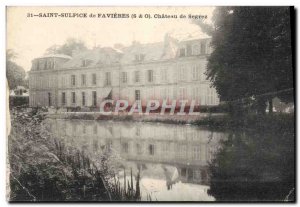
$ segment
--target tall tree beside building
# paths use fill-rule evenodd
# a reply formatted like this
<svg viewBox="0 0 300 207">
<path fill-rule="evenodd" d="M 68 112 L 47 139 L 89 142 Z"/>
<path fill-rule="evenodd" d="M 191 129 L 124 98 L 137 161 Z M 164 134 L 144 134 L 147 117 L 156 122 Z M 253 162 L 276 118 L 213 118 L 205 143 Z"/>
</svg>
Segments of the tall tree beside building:
<svg viewBox="0 0 300 207">
<path fill-rule="evenodd" d="M 17 86 L 26 84 L 25 76 L 26 76 L 25 70 L 20 66 L 15 63 L 14 60 L 16 57 L 16 53 L 12 50 L 7 50 L 6 53 L 6 75 L 9 87 L 9 89 L 15 89 Z"/>
<path fill-rule="evenodd" d="M 66 41 L 63 45 L 59 46 L 60 45 L 54 45 L 50 47 L 46 50 L 46 54 L 63 54 L 67 55 L 72 56 L 73 51 L 76 50 L 80 51 L 88 49 L 87 48 L 85 44 L 82 40 L 74 39 L 75 38 L 70 38 L 66 40 Z"/>
<path fill-rule="evenodd" d="M 253 97 L 256 101 L 256 107 L 259 112 L 264 113 L 267 100 L 272 107 L 272 98 L 277 96 L 281 98 L 285 101 L 291 101 L 293 97 L 292 94 L 282 93 L 280 91 L 293 88 L 293 74 L 292 59 L 291 36 L 290 11 L 290 7 L 217 7 L 212 18 L 213 25 L 210 27 L 202 22 L 196 22 L 203 30 L 212 36 L 212 40 L 211 44 L 213 51 L 208 60 L 207 73 L 208 77 L 216 88 L 223 101 L 234 101 L 249 97 Z"/>
</svg>

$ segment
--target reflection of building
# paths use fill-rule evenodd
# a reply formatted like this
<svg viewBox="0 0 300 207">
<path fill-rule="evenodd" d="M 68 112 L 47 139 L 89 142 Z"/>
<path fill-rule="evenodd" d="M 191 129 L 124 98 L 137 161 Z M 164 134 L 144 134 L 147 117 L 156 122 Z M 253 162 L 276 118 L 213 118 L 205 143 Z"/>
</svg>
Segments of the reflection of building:
<svg viewBox="0 0 300 207">
<path fill-rule="evenodd" d="M 29 96 L 28 89 L 27 89 L 23 86 L 17 86 L 16 89 L 12 90 L 10 90 L 9 95 L 9 105 L 10 107 L 21 106 L 28 106 L 29 102 Z"/>
<path fill-rule="evenodd" d="M 101 122 L 77 120 L 65 120 L 59 119 L 57 120 L 49 120 L 52 132 L 59 137 L 64 137 L 65 141 L 93 156 L 105 151 L 120 154 L 122 158 L 141 166 L 146 163 L 153 164 L 162 164 L 176 167 L 182 182 L 191 182 L 195 183 L 206 182 L 208 178 L 207 173 L 207 163 L 211 160 L 214 153 L 217 149 L 219 140 L 222 138 L 221 133 L 212 132 L 194 127 L 190 126 L 142 123 L 129 123 L 119 122 L 113 124 L 109 122 Z"/>
<path fill-rule="evenodd" d="M 144 105 L 148 99 L 169 100 L 195 100 L 197 105 L 217 105 L 219 102 L 215 89 L 210 87 L 210 83 L 204 74 L 207 61 L 206 58 L 210 54 L 211 50 L 209 46 L 210 42 L 210 38 L 187 38 L 179 41 L 166 34 L 164 42 L 153 43 L 149 44 L 141 44 L 135 41 L 130 47 L 122 47 L 118 49 L 112 48 L 94 48 L 93 50 L 79 51 L 74 51 L 72 57 L 64 55 L 50 55 L 37 58 L 32 61 L 32 66 L 29 79 L 30 85 L 30 105 L 33 106 L 41 105 L 45 106 L 92 107 L 98 106 L 104 98 L 123 99 L 129 100 L 130 104 L 136 100 L 141 100 Z"/>
</svg>

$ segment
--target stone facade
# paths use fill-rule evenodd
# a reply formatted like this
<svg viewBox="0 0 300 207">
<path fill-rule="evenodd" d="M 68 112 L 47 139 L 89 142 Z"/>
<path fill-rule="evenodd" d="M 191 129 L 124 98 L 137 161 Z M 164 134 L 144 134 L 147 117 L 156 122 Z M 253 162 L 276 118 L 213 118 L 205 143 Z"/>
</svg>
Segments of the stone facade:
<svg viewBox="0 0 300 207">
<path fill-rule="evenodd" d="M 214 88 L 210 88 L 210 83 L 204 74 L 207 62 L 207 58 L 211 51 L 210 45 L 210 38 L 189 38 L 178 41 L 167 34 L 163 42 L 143 44 L 134 41 L 130 47 L 107 48 L 95 48 L 91 50 L 81 51 L 74 51 L 72 57 L 64 55 L 50 55 L 37 58 L 32 61 L 32 68 L 29 76 L 30 98 L 30 106 L 80 107 L 99 107 L 100 103 L 105 99 L 126 99 L 131 104 L 136 100 L 141 100 L 144 106 L 149 99 L 161 100 L 169 100 L 170 103 L 173 100 L 196 100 L 196 105 L 203 106 L 211 106 L 219 104 L 219 99 Z"/>
</svg>

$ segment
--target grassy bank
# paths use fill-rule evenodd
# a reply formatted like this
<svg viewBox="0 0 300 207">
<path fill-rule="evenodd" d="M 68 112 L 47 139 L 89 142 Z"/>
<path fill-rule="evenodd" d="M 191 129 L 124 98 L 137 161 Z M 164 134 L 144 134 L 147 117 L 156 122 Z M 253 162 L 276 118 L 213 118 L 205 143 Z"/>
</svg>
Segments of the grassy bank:
<svg viewBox="0 0 300 207">
<path fill-rule="evenodd" d="M 83 151 L 67 145 L 57 138 L 52 136 L 45 128 L 43 121 L 45 116 L 38 111 L 27 112 L 21 110 L 13 110 L 11 114 L 11 120 L 12 126 L 8 141 L 9 171 L 9 185 L 10 189 L 9 198 L 10 202 L 25 201 L 112 201 L 121 200 L 125 201 L 132 200 L 140 200 L 140 195 L 139 188 L 134 188 L 132 180 L 131 185 L 123 188 L 118 181 L 110 182 L 114 177 L 114 173 L 109 168 L 106 163 L 106 157 L 99 155 L 98 160 L 93 160 Z M 136 184 L 138 185 L 138 179 Z"/>
</svg>

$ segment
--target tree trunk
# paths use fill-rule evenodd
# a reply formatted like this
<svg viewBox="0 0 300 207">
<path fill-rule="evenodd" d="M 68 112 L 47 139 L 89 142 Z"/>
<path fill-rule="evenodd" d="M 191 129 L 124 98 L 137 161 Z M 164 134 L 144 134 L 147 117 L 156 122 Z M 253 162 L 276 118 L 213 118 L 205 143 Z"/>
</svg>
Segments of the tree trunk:
<svg viewBox="0 0 300 207">
<path fill-rule="evenodd" d="M 273 114 L 273 104 L 272 99 L 273 98 L 269 99 L 269 114 Z"/>
</svg>

